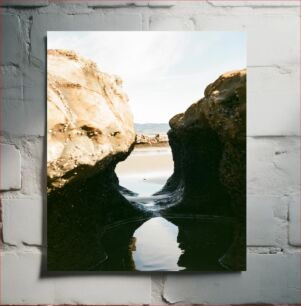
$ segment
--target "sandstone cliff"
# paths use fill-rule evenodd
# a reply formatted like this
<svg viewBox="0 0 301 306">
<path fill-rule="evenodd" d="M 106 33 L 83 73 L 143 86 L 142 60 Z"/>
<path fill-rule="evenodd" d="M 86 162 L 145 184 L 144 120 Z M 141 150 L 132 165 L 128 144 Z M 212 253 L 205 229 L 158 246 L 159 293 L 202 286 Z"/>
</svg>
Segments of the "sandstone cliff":
<svg viewBox="0 0 301 306">
<path fill-rule="evenodd" d="M 48 126 L 47 169 L 49 190 L 57 187 L 61 187 L 77 178 L 82 179 L 93 175 L 103 169 L 114 159 L 120 160 L 125 158 L 135 140 L 135 135 L 132 114 L 129 107 L 127 95 L 122 90 L 122 82 L 120 78 L 100 71 L 93 62 L 77 55 L 73 51 L 61 50 L 48 50 L 48 93 L 47 97 L 48 119 Z"/>
</svg>

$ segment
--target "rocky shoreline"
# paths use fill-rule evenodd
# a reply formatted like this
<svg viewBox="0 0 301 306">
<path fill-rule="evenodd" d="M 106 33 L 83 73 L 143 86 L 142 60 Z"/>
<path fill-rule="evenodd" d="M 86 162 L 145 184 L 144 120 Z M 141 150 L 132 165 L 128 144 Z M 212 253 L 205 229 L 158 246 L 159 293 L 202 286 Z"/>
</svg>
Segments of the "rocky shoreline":
<svg viewBox="0 0 301 306">
<path fill-rule="evenodd" d="M 169 142 L 167 134 L 165 134 L 159 133 L 155 135 L 137 134 L 135 144 L 139 146 L 140 145 L 149 145 L 154 146 L 159 145 L 168 145 L 168 141 Z"/>
</svg>

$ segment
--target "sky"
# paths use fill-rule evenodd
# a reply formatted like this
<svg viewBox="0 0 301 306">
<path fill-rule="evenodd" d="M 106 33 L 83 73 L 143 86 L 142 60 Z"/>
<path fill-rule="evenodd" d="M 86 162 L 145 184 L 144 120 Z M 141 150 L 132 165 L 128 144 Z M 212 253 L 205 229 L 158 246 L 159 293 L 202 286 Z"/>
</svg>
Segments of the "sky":
<svg viewBox="0 0 301 306">
<path fill-rule="evenodd" d="M 106 31 L 92 32 L 78 31 L 49 31 L 47 37 L 47 43 L 48 49 L 69 49 L 96 62 L 99 70 L 111 74 L 115 74 L 121 77 L 123 81 L 123 89 L 127 93 L 134 118 L 135 123 L 166 123 L 175 115 L 184 111 L 193 103 L 202 98 L 205 88 L 223 73 L 233 70 L 246 68 L 246 32 L 209 32 L 205 31 L 195 32 L 161 32 L 141 31 L 137 32 L 117 31 Z"/>
</svg>

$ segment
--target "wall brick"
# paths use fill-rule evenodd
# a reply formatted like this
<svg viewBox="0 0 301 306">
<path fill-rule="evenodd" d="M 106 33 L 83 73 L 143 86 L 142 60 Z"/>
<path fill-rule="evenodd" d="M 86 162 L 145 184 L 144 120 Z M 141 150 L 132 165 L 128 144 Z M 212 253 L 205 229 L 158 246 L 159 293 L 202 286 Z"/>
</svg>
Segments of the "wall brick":
<svg viewBox="0 0 301 306">
<path fill-rule="evenodd" d="M 4 66 L 0 68 L 1 77 L 2 101 L 1 118 L 2 116 L 2 131 L 10 135 L 18 136 L 25 135 L 35 135 L 40 136 L 45 134 L 45 75 L 41 70 L 33 66 L 28 66 L 26 63 L 24 67 L 8 66 Z"/>
<path fill-rule="evenodd" d="M 24 57 L 25 47 L 21 32 L 21 25 L 20 20 L 18 16 L 14 14 L 5 13 L 0 15 L 0 19 L 2 24 L 1 26 L 5 31 L 2 37 L 2 42 L 1 44 L 2 52 L 1 65 L 8 65 L 13 64 L 17 65 L 21 63 Z"/>
<path fill-rule="evenodd" d="M 23 251 L 25 252 L 7 252 L 2 255 L 1 265 L 2 277 L 2 304 L 143 304 L 150 303 L 150 277 L 147 275 L 114 274 L 88 273 L 81 275 L 77 273 L 50 275 L 48 277 L 41 275 L 41 261 L 42 257 L 41 253 L 37 251 L 33 252 Z"/>
<path fill-rule="evenodd" d="M 17 101 L 18 103 L 22 103 L 23 96 L 22 89 L 22 84 L 23 82 L 22 77 L 22 73 L 19 68 L 13 65 L 9 66 L 0 66 L 1 82 L 0 86 L 1 90 L 1 98 L 5 101 L 12 102 Z M 9 114 L 5 114 L 4 117 L 9 116 Z"/>
<path fill-rule="evenodd" d="M 300 175 L 299 170 L 300 163 L 299 156 L 300 143 L 298 137 L 248 137 L 247 146 L 247 183 L 248 195 L 273 195 L 282 196 L 286 194 L 294 194 L 299 192 Z"/>
<path fill-rule="evenodd" d="M 178 275 L 167 275 L 165 283 L 163 297 L 170 303 L 179 303 L 183 304 L 187 303 L 224 304 L 263 303 L 298 303 L 300 300 L 299 290 L 300 280 L 299 274 L 300 268 L 300 254 L 280 255 L 282 254 L 268 255 L 249 254 L 247 271 L 240 273 L 208 273 L 183 275 L 179 278 Z"/>
<path fill-rule="evenodd" d="M 298 135 L 300 132 L 300 87 L 298 66 L 291 66 L 284 68 L 274 66 L 272 67 L 249 67 L 247 80 L 248 84 L 248 94 L 247 98 L 248 108 L 248 131 L 248 135 Z"/>
<path fill-rule="evenodd" d="M 24 116 L 23 93 L 23 84 L 22 71 L 15 66 L 3 66 L 0 68 L 1 78 L 1 83 L 2 105 L 1 113 L 2 131 L 3 131 L 9 134 L 22 134 L 23 129 L 24 125 L 23 122 Z"/>
<path fill-rule="evenodd" d="M 15 7 L 36 7 L 47 6 L 48 4 L 48 0 L 1 0 L 0 2 L 0 6 Z"/>
<path fill-rule="evenodd" d="M 101 0 L 88 0 L 84 2 L 87 3 L 90 7 L 115 8 L 132 6 L 141 7 L 146 7 L 144 6 L 163 8 L 169 8 L 175 5 L 177 1 L 165 1 L 161 0 L 157 1 L 153 0 L 145 0 L 131 1 L 123 0 L 125 1 L 115 0 L 109 0 L 105 1 Z M 82 3 L 81 1 L 73 1 L 76 2 Z"/>
<path fill-rule="evenodd" d="M 22 246 L 22 244 L 37 245 L 42 245 L 42 235 L 47 232 L 45 227 L 43 229 L 42 222 L 46 220 L 43 217 L 43 201 L 41 197 L 36 199 L 2 199 L 3 219 L 3 238 L 4 242 L 13 245 Z M 44 214 L 46 209 L 44 207 Z"/>
<path fill-rule="evenodd" d="M 106 8 L 115 7 L 125 7 L 133 5 L 136 6 L 148 6 L 149 2 L 150 1 L 122 1 L 118 0 L 104 1 L 97 0 L 89 1 L 89 0 L 85 2 L 87 3 L 89 7 L 102 7 Z"/>
<path fill-rule="evenodd" d="M 21 160 L 20 151 L 12 145 L 4 144 L 0 144 L 0 149 L 1 153 L 0 157 L 1 173 L 1 184 L 0 189 L 1 191 L 10 190 L 17 190 L 21 188 Z"/>
<path fill-rule="evenodd" d="M 300 224 L 300 196 L 301 195 L 297 194 L 290 198 L 289 209 L 289 243 L 294 246 L 301 246 L 301 242 L 300 231 L 301 233 Z"/>
<path fill-rule="evenodd" d="M 35 137 L 31 138 L 25 139 L 20 143 L 21 148 L 22 162 L 22 196 L 31 197 L 40 197 L 46 195 L 46 152 L 45 139 L 41 137 Z"/>
<path fill-rule="evenodd" d="M 153 0 L 149 0 L 149 6 L 152 7 L 164 7 L 169 8 L 177 4 L 177 1 L 169 1 L 157 0 L 159 1 Z"/>
<path fill-rule="evenodd" d="M 299 65 L 300 59 L 299 52 L 300 38 L 299 31 L 300 19 L 298 15 L 285 15 L 287 14 L 272 15 L 264 14 L 264 16 L 249 16 L 246 28 L 248 37 L 248 66 L 260 66 L 277 65 L 281 66 L 294 65 Z"/>
<path fill-rule="evenodd" d="M 275 246 L 275 232 L 277 224 L 273 213 L 273 208 L 276 201 L 280 201 L 277 197 L 249 196 L 247 199 L 247 246 Z"/>
<path fill-rule="evenodd" d="M 218 7 L 288 7 L 295 7 L 300 5 L 298 4 L 300 4 L 298 0 L 294 1 L 264 1 L 240 0 L 225 1 L 212 0 L 208 0 L 207 2 L 212 5 Z"/>
<path fill-rule="evenodd" d="M 3 57 L 1 71 L 1 86 L 3 91 L 2 110 L 1 114 L 2 120 L 2 130 L 10 135 L 43 135 L 45 127 L 45 73 L 33 66 L 28 66 L 28 55 L 26 49 L 26 38 L 22 33 L 27 32 L 24 28 L 21 33 L 21 25 L 19 17 L 13 14 L 2 14 L 4 32 L 2 48 L 3 48 Z"/>
<path fill-rule="evenodd" d="M 150 18 L 150 20 L 149 29 L 155 31 L 161 30 L 163 31 L 170 30 L 174 31 L 183 30 L 193 30 L 194 26 L 194 24 L 192 20 L 188 18 L 183 18 L 162 15 L 162 16 L 155 15 Z"/>
<path fill-rule="evenodd" d="M 102 8 L 114 8 L 135 7 L 148 7 L 146 6 L 157 8 L 169 8 L 175 5 L 176 5 L 176 1 L 166 1 L 158 0 L 160 1 L 150 0 L 140 0 L 136 1 L 126 0 L 87 0 L 83 2 L 82 0 L 75 0 L 71 2 L 74 3 L 85 4 L 89 6 L 87 7 Z M 58 0 L 55 1 L 58 2 Z"/>
<path fill-rule="evenodd" d="M 30 65 L 26 65 L 23 71 L 23 106 L 22 121 L 21 119 L 16 123 L 16 127 L 11 130 L 20 135 L 27 135 L 44 136 L 46 129 L 46 80 L 45 67 L 41 68 L 37 67 L 33 59 L 33 63 Z"/>
</svg>

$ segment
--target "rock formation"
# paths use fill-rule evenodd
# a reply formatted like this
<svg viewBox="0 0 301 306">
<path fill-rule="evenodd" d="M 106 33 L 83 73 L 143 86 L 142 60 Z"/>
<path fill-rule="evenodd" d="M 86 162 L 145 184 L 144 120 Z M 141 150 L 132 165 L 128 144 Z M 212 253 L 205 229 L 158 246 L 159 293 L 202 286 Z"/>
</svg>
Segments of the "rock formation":
<svg viewBox="0 0 301 306">
<path fill-rule="evenodd" d="M 132 233 L 141 223 L 147 214 L 128 202 L 119 191 L 118 180 L 114 171 L 117 162 L 124 160 L 133 148 L 135 141 L 135 135 L 132 115 L 128 103 L 128 99 L 121 87 L 122 82 L 119 78 L 99 71 L 94 63 L 77 55 L 73 52 L 62 50 L 49 50 L 48 55 L 48 123 L 47 170 L 48 178 L 47 224 L 48 228 L 48 255 L 47 261 L 49 270 L 74 271 L 95 269 L 105 263 L 100 269 L 105 269 L 106 261 L 108 257 L 107 248 L 101 242 L 107 227 L 129 218 L 138 219 L 132 229 L 123 231 L 129 241 L 132 237 Z M 122 258 L 130 258 L 129 249 L 117 244 L 115 249 Z M 128 270 L 127 264 L 130 260 L 121 260 L 119 270 Z"/>
<path fill-rule="evenodd" d="M 47 162 L 48 185 L 49 189 L 60 187 L 75 179 L 84 179 L 97 173 L 119 155 L 118 159 L 125 158 L 129 152 L 135 140 L 135 134 L 132 114 L 129 107 L 127 95 L 123 92 L 121 79 L 117 77 L 100 71 L 93 62 L 77 55 L 73 51 L 59 50 L 48 50 L 48 94 L 47 99 L 48 107 L 48 133 Z"/>
<path fill-rule="evenodd" d="M 155 136 L 142 134 L 137 134 L 136 140 L 136 144 L 139 145 L 161 145 L 168 144 L 168 136 L 165 134 L 160 134 L 161 133 L 154 135 Z"/>
<path fill-rule="evenodd" d="M 214 82 L 207 87 L 204 94 L 204 98 L 193 104 L 183 113 L 174 116 L 169 123 L 171 128 L 168 133 L 170 145 L 172 149 L 174 164 L 174 172 L 160 193 L 170 192 L 173 197 L 172 201 L 177 201 L 177 205 L 167 209 L 166 214 L 188 213 L 231 216 L 236 218 L 238 226 L 235 230 L 237 234 L 235 251 L 231 251 L 237 257 L 234 261 L 232 254 L 232 262 L 238 270 L 244 267 L 245 233 L 246 187 L 246 69 L 227 73 L 222 75 Z"/>
</svg>

